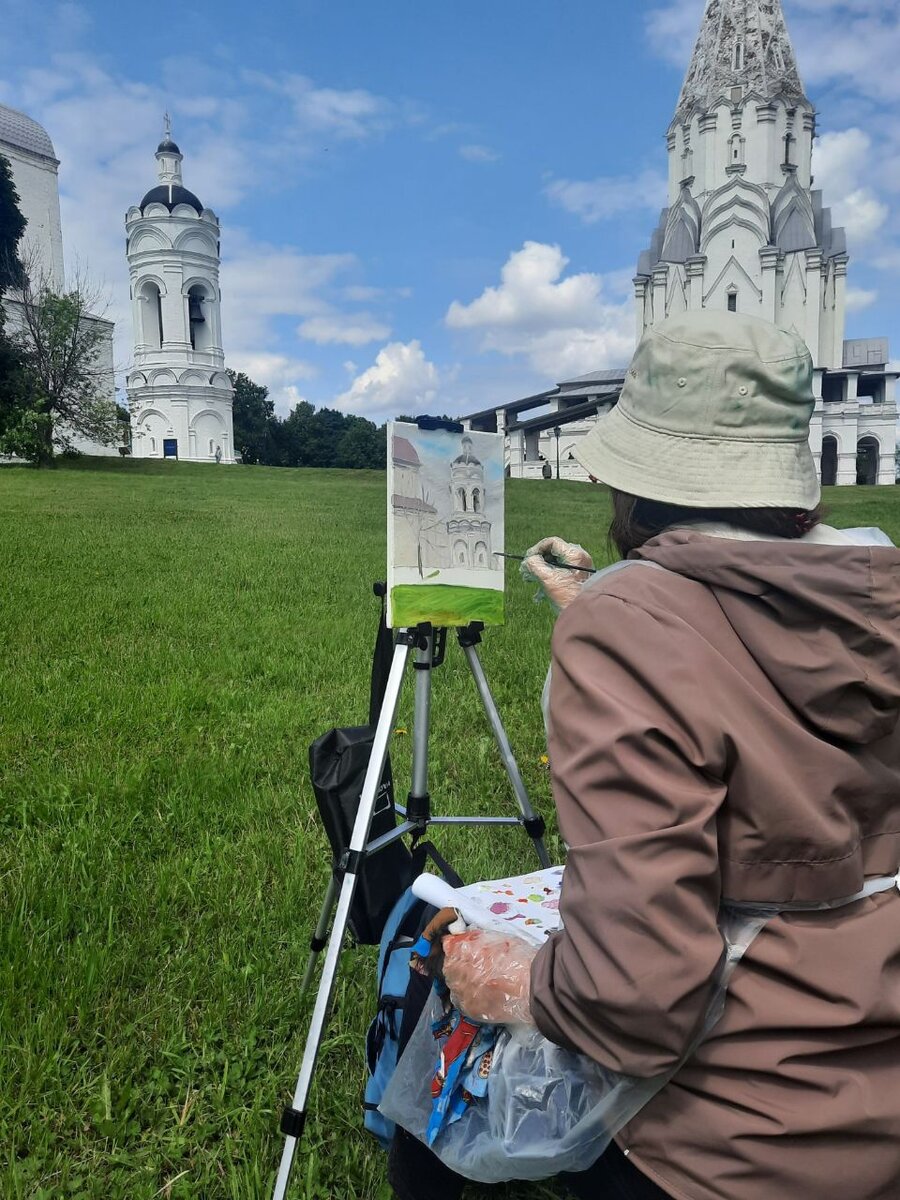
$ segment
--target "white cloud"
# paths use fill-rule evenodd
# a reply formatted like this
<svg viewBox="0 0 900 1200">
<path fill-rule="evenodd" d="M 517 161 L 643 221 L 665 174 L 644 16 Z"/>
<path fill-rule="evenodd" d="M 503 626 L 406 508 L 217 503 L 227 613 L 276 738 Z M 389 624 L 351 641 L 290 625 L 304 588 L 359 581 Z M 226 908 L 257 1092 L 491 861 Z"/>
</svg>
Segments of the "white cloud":
<svg viewBox="0 0 900 1200">
<path fill-rule="evenodd" d="M 244 372 L 255 382 L 266 387 L 279 415 L 287 416 L 296 404 L 303 400 L 299 387 L 299 381 L 312 379 L 317 373 L 316 368 L 310 363 L 277 353 L 239 351 L 229 355 L 229 364 L 234 370 Z"/>
<path fill-rule="evenodd" d="M 591 272 L 563 277 L 568 261 L 558 246 L 528 241 L 503 264 L 500 285 L 487 287 L 481 295 L 468 304 L 454 300 L 445 317 L 449 328 L 477 333 L 481 349 L 508 355 L 525 355 L 535 370 L 555 381 L 596 368 L 627 362 L 633 350 L 633 300 L 618 303 L 606 298 L 605 278 Z"/>
<path fill-rule="evenodd" d="M 588 225 L 637 209 L 659 210 L 666 202 L 667 181 L 659 171 L 645 170 L 635 176 L 601 177 L 589 181 L 556 180 L 545 186 L 545 194 L 556 204 L 579 217 Z"/>
<path fill-rule="evenodd" d="M 653 10 L 645 17 L 645 27 L 651 47 L 660 58 L 685 71 L 696 40 L 705 6 L 705 0 L 673 0 L 675 1 Z"/>
<path fill-rule="evenodd" d="M 814 151 L 813 168 L 817 188 L 822 187 L 827 202 L 831 205 L 836 224 L 846 227 L 851 242 L 862 242 L 872 237 L 884 224 L 889 214 L 888 208 L 867 185 L 860 186 L 860 181 L 871 177 L 868 168 L 873 153 L 871 137 L 862 130 L 856 127 L 840 131 L 827 132 L 819 139 Z"/>
<path fill-rule="evenodd" d="M 364 89 L 358 88 L 345 90 L 320 86 L 303 74 L 285 73 L 272 77 L 261 72 L 245 71 L 242 77 L 247 83 L 270 90 L 286 98 L 290 102 L 294 119 L 301 128 L 310 132 L 332 135 L 338 138 L 360 140 L 385 131 L 393 125 L 398 115 L 397 106 L 389 100 Z"/>
<path fill-rule="evenodd" d="M 848 312 L 861 311 L 873 305 L 878 300 L 878 294 L 877 290 L 870 290 L 848 286 L 846 294 L 846 307 Z"/>
<path fill-rule="evenodd" d="M 234 230 L 223 243 L 223 317 L 226 345 L 258 350 L 273 340 L 272 319 L 280 317 L 309 318 L 330 313 L 330 307 L 321 294 L 344 273 L 356 267 L 357 261 L 352 254 L 306 255 L 293 246 L 279 246 L 257 242 L 245 234 Z"/>
<path fill-rule="evenodd" d="M 373 365 L 354 378 L 347 390 L 337 397 L 334 403 L 339 410 L 357 413 L 378 421 L 411 411 L 421 413 L 433 406 L 441 379 L 437 367 L 427 359 L 418 340 L 413 340 L 407 343 L 397 342 L 389 343 L 380 350 Z"/>
<path fill-rule="evenodd" d="M 458 154 L 467 161 L 475 163 L 493 163 L 499 160 L 501 156 L 498 152 L 486 146 L 478 144 L 467 144 L 459 147 Z"/>
<path fill-rule="evenodd" d="M 329 314 L 310 318 L 301 323 L 297 330 L 298 334 L 302 337 L 320 344 L 341 344 L 358 346 L 385 339 L 392 332 L 387 324 L 366 313 L 350 314 L 333 312 Z"/>
</svg>

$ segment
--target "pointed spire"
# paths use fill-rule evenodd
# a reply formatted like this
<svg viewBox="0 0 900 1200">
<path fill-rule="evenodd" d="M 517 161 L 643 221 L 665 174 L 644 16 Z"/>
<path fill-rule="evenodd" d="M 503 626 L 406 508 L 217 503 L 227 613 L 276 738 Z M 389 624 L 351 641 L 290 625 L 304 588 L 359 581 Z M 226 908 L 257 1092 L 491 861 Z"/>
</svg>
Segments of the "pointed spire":
<svg viewBox="0 0 900 1200">
<path fill-rule="evenodd" d="M 781 0 L 708 0 L 700 31 L 676 110 L 676 119 L 685 120 L 692 110 L 707 111 L 723 97 L 732 100 L 732 89 L 741 88 L 741 95 L 754 91 L 768 100 L 780 95 L 793 102 L 806 100 L 781 5 Z"/>
</svg>

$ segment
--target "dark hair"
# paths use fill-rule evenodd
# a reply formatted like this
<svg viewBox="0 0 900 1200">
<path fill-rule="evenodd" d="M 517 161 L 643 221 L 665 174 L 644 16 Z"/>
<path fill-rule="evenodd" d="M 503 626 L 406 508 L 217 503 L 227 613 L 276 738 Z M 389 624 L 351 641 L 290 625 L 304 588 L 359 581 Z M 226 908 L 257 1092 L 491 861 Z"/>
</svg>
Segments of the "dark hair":
<svg viewBox="0 0 900 1200">
<path fill-rule="evenodd" d="M 610 488 L 613 516 L 609 529 L 609 539 L 623 557 L 669 527 L 707 522 L 724 523 L 765 536 L 792 539 L 802 537 L 821 522 L 823 515 L 820 506 L 808 511 L 788 508 L 692 508 L 646 499 Z"/>
</svg>

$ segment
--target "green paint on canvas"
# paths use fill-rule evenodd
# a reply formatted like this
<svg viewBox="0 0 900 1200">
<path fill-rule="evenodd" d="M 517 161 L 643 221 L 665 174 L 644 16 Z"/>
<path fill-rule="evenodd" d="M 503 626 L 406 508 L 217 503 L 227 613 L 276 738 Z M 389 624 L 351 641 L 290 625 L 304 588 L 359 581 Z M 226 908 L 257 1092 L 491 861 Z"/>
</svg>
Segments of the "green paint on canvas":
<svg viewBox="0 0 900 1200">
<path fill-rule="evenodd" d="M 435 584 L 396 585 L 391 591 L 391 605 L 392 623 L 395 628 L 429 622 L 437 626 L 463 626 L 475 621 L 482 622 L 486 625 L 502 625 L 504 621 L 504 593 L 499 590 Z"/>
</svg>

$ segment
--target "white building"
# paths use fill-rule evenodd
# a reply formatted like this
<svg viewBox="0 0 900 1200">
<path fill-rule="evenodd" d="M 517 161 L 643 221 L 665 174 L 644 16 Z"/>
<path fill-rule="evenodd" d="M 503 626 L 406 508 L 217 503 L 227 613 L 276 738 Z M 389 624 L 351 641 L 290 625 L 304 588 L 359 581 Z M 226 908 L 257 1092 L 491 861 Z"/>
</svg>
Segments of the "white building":
<svg viewBox="0 0 900 1200">
<path fill-rule="evenodd" d="M 450 473 L 451 513 L 447 525 L 453 566 L 493 568 L 491 541 L 491 524 L 486 515 L 485 473 L 483 465 L 474 453 L 472 439 L 465 435 L 462 439 L 460 454 L 451 462 Z"/>
<path fill-rule="evenodd" d="M 57 293 L 66 290 L 58 176 L 59 163 L 51 140 L 45 129 L 26 114 L 0 104 L 0 154 L 9 161 L 22 212 L 27 222 L 22 244 L 24 256 L 43 281 Z M 100 394 L 111 402 L 115 399 L 113 355 L 113 323 L 99 317 L 94 317 L 102 332 L 97 361 Z M 13 291 L 3 299 L 8 321 L 13 328 L 21 327 L 23 321 L 21 303 Z M 74 447 L 83 453 L 105 455 L 118 453 L 118 449 L 74 438 Z"/>
<path fill-rule="evenodd" d="M 221 294 L 219 285 L 220 233 L 218 217 L 182 185 L 182 153 L 167 133 L 156 152 L 159 182 L 126 216 L 126 253 L 129 267 L 134 324 L 134 364 L 127 381 L 132 423 L 132 453 L 139 457 L 174 457 L 192 461 L 233 463 L 232 388 L 225 368 L 221 326 Z"/>
<path fill-rule="evenodd" d="M 669 199 L 647 250 L 640 257 L 635 279 L 636 335 L 666 317 L 689 309 L 714 308 L 762 317 L 802 335 L 814 358 L 816 406 L 809 439 L 826 484 L 894 483 L 896 435 L 895 373 L 888 371 L 889 347 L 885 337 L 845 341 L 846 290 L 848 254 L 844 229 L 835 227 L 812 175 L 816 113 L 802 86 L 779 0 L 708 0 L 696 46 L 668 133 Z M 556 471 L 556 446 L 563 442 L 559 473 L 578 478 L 579 468 L 568 456 L 575 441 L 614 400 L 624 375 L 620 372 L 596 372 L 510 406 L 471 416 L 471 428 L 491 428 L 491 415 L 508 434 L 508 461 L 511 475 L 539 475 L 542 455 Z M 528 419 L 526 412 L 543 407 L 541 415 Z"/>
</svg>

